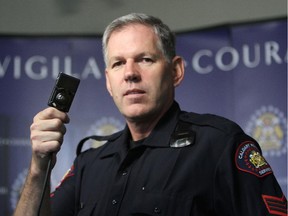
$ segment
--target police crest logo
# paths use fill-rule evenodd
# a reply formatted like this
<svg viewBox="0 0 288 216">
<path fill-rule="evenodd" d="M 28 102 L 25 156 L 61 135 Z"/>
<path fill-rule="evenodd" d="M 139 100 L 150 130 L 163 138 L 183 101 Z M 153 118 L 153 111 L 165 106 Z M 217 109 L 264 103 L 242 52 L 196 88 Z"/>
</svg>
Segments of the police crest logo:
<svg viewBox="0 0 288 216">
<path fill-rule="evenodd" d="M 99 135 L 101 136 L 110 135 L 123 129 L 124 127 L 124 125 L 118 120 L 112 117 L 104 117 L 99 120 L 98 120 L 93 124 L 90 127 L 87 133 L 88 136 L 93 135 Z M 96 148 L 104 144 L 106 142 L 104 141 L 89 140 L 90 147 L 95 148 Z"/>
<path fill-rule="evenodd" d="M 268 163 L 261 154 L 258 148 L 254 143 L 250 141 L 246 141 L 246 142 L 241 143 L 236 152 L 235 159 L 236 165 L 239 170 L 252 174 L 258 177 L 262 177 L 272 173 L 272 169 Z"/>
<path fill-rule="evenodd" d="M 287 137 L 287 121 L 283 113 L 276 108 L 272 106 L 264 106 L 256 111 L 252 116 L 248 123 L 246 130 L 247 133 L 257 140 L 261 147 L 264 156 L 270 155 L 271 156 L 280 156 L 286 153 L 286 146 L 285 142 Z"/>
</svg>

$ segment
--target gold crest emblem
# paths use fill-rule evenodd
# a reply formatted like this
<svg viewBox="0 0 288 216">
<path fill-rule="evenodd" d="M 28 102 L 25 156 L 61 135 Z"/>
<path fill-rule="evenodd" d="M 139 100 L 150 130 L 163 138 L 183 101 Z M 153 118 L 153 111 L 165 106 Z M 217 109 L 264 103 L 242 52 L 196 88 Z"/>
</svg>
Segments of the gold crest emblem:
<svg viewBox="0 0 288 216">
<path fill-rule="evenodd" d="M 250 161 L 255 167 L 256 168 L 260 168 L 262 166 L 267 165 L 266 161 L 265 160 L 260 154 L 259 152 L 253 151 L 252 151 L 249 156 L 250 157 Z"/>
</svg>

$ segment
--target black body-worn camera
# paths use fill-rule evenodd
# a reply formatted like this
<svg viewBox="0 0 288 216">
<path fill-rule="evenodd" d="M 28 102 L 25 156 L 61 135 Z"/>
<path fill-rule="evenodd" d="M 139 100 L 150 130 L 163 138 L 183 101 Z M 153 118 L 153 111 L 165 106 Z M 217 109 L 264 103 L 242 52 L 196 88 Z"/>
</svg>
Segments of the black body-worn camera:
<svg viewBox="0 0 288 216">
<path fill-rule="evenodd" d="M 72 103 L 74 97 L 78 87 L 80 80 L 76 78 L 69 75 L 63 73 L 59 73 L 58 78 L 57 76 L 56 82 L 48 102 L 48 105 L 54 107 L 59 110 L 64 112 L 68 112 Z"/>
</svg>

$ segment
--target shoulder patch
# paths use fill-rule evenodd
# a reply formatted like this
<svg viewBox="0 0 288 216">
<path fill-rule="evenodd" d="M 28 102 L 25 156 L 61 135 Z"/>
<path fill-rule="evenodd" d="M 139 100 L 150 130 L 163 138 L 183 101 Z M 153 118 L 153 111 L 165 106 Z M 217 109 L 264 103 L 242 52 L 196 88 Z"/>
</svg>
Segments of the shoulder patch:
<svg viewBox="0 0 288 216">
<path fill-rule="evenodd" d="M 268 163 L 262 155 L 259 149 L 256 144 L 252 141 L 247 141 L 242 143 L 241 143 L 238 148 L 235 155 L 235 162 L 238 169 L 244 172 L 246 172 L 254 175 L 258 177 L 263 177 L 267 175 L 272 173 L 272 169 Z"/>
<path fill-rule="evenodd" d="M 74 165 L 72 165 L 64 175 L 61 180 L 60 182 L 56 187 L 56 189 L 60 187 L 64 181 L 68 179 L 70 177 L 74 176 L 75 175 L 74 170 Z"/>
</svg>

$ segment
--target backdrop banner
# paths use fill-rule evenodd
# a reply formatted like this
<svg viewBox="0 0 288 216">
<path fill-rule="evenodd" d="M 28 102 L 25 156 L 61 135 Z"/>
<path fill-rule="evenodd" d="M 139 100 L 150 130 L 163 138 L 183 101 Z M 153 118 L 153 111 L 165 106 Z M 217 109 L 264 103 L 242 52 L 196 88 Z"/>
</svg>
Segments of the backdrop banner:
<svg viewBox="0 0 288 216">
<path fill-rule="evenodd" d="M 124 127 L 125 121 L 116 108 L 106 89 L 105 82 L 104 65 L 101 48 L 101 37 L 13 37 L 1 36 L 0 41 L 0 172 L 0 215 L 11 215 L 16 205 L 29 165 L 31 156 L 30 137 L 30 128 L 34 115 L 41 110 L 47 107 L 47 102 L 59 71 L 81 78 L 81 82 L 69 113 L 71 121 L 67 126 L 67 131 L 62 149 L 58 155 L 58 161 L 52 173 L 52 187 L 55 188 L 72 164 L 75 157 L 76 146 L 83 137 L 94 134 L 103 135 L 114 133 Z M 287 40 L 287 19 L 278 19 L 269 21 L 235 25 L 229 25 L 197 31 L 193 31 L 176 34 L 178 54 L 184 57 L 186 70 L 185 79 L 180 87 L 176 91 L 176 99 L 184 110 L 202 113 L 211 113 L 223 116 L 236 122 L 250 135 L 260 143 L 265 157 L 272 167 L 275 175 L 287 197 Z M 85 148 L 95 147 L 103 143 L 93 142 L 85 144 Z"/>
</svg>

